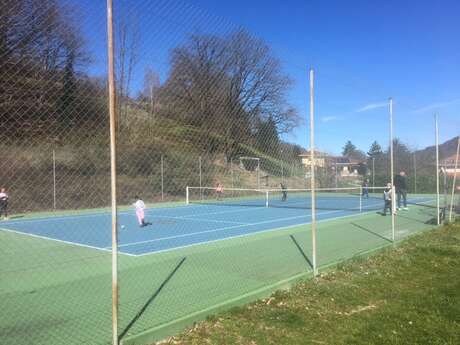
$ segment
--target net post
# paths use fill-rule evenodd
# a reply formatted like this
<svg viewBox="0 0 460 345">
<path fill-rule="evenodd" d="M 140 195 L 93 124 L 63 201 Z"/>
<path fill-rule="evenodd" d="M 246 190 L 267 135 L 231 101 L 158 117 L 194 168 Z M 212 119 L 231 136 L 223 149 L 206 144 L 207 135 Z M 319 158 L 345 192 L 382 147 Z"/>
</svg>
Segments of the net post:
<svg viewBox="0 0 460 345">
<path fill-rule="evenodd" d="M 116 179 L 116 116 L 115 89 L 114 54 L 113 29 L 113 5 L 112 0 L 107 0 L 107 38 L 108 60 L 108 72 L 109 104 L 110 126 L 110 149 L 111 183 L 111 215 L 112 249 L 112 341 L 113 345 L 119 345 L 118 326 L 119 297 L 118 278 L 118 244 L 117 221 L 117 195 L 116 188 L 117 184 Z"/>
<path fill-rule="evenodd" d="M 395 225 L 396 203 L 395 195 L 394 176 L 394 163 L 393 140 L 393 99 L 389 97 L 389 107 L 390 139 L 390 167 L 392 195 L 391 206 L 392 204 L 391 211 L 391 230 L 392 234 L 391 234 L 393 243 L 395 240 Z"/>
<path fill-rule="evenodd" d="M 312 255 L 313 275 L 316 277 L 318 273 L 317 265 L 317 261 L 316 230 L 316 206 L 315 185 L 314 152 L 315 147 L 314 146 L 314 73 L 313 69 L 310 69 L 310 134 L 310 148 L 311 160 L 310 164 L 311 174 L 310 179 L 311 177 L 311 216 L 312 220 L 311 224 L 312 228 Z"/>
<path fill-rule="evenodd" d="M 186 205 L 189 205 L 189 186 L 186 186 Z M 200 191 L 201 193 L 201 188 Z"/>
<path fill-rule="evenodd" d="M 435 125 L 435 138 L 436 158 L 436 198 L 437 218 L 437 225 L 440 225 L 440 203 L 439 182 L 439 138 L 438 121 L 437 114 L 434 115 Z"/>
<path fill-rule="evenodd" d="M 449 213 L 449 222 L 452 222 L 453 206 L 454 202 L 454 198 L 456 183 L 457 172 L 458 166 L 458 159 L 460 152 L 460 137 L 459 135 L 458 139 L 456 155 L 454 170 L 454 174 L 452 186 L 451 199 Z"/>
<path fill-rule="evenodd" d="M 267 191 L 269 190 L 265 191 L 265 201 L 266 199 L 265 205 L 268 209 L 269 205 L 269 191 Z"/>
</svg>

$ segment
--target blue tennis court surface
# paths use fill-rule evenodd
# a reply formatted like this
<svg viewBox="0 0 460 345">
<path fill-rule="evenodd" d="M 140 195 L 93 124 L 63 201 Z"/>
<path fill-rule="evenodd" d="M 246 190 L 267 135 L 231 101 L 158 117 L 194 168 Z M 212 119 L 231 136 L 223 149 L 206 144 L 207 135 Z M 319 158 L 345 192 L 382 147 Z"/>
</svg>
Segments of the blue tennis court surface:
<svg viewBox="0 0 460 345">
<path fill-rule="evenodd" d="M 119 212 L 119 251 L 124 254 L 137 256 L 220 240 L 309 223 L 311 219 L 310 210 L 298 208 L 282 207 L 255 207 L 228 205 L 200 205 L 154 208 L 146 210 L 146 220 L 153 224 L 142 229 L 138 225 L 134 211 Z M 16 219 L 0 222 L 1 230 L 16 232 L 42 238 L 104 250 L 111 250 L 111 219 L 109 213 L 87 214 L 63 216 L 52 216 L 45 218 Z M 359 214 L 359 210 L 353 209 L 348 210 L 332 209 L 318 209 L 317 214 L 318 221 L 349 216 Z M 374 212 L 382 207 L 382 200 L 372 199 L 363 199 L 362 210 Z M 432 198 L 417 197 L 409 200 L 416 203 L 430 202 Z"/>
</svg>

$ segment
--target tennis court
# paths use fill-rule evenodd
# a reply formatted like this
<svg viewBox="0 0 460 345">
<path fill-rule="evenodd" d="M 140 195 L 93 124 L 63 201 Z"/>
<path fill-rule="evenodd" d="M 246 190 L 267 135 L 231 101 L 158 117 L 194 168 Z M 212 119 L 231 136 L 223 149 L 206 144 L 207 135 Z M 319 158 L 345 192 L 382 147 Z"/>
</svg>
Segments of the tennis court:
<svg viewBox="0 0 460 345">
<path fill-rule="evenodd" d="M 211 314 L 265 296 L 312 274 L 310 214 L 304 195 L 289 193 L 284 205 L 278 192 L 270 202 L 270 207 L 256 206 L 261 200 L 248 197 L 219 200 L 204 197 L 197 203 L 148 208 L 146 218 L 154 224 L 145 228 L 138 228 L 133 210 L 119 212 L 119 233 L 120 337 L 123 344 L 137 344 L 153 342 L 172 334 Z M 111 325 L 111 292 L 110 216 L 108 212 L 74 214 L 13 219 L 1 223 L 0 242 L 3 255 L 8 258 L 0 288 L 5 299 L 0 317 L 0 330 L 5 344 L 26 345 L 32 337 L 35 344 L 61 344 L 65 335 L 72 334 L 73 338 L 67 338 L 66 344 L 105 344 L 110 337 Z M 380 198 L 362 199 L 361 210 L 355 208 L 356 195 L 319 196 L 317 200 L 321 206 L 322 199 L 328 198 L 330 208 L 318 210 L 318 265 L 321 270 L 349 258 L 371 252 L 391 244 L 391 217 L 379 215 L 383 203 Z M 399 212 L 396 218 L 397 239 L 431 228 L 435 209 L 421 205 L 434 200 L 432 195 L 412 195 L 410 199 L 409 211 Z M 250 202 L 253 206 L 243 206 L 241 201 Z"/>
<path fill-rule="evenodd" d="M 137 256 L 170 250 L 278 229 L 291 227 L 309 223 L 311 218 L 309 207 L 310 196 L 305 192 L 295 193 L 289 191 L 289 197 L 283 202 L 279 193 L 272 193 L 269 207 L 265 207 L 265 201 L 255 196 L 234 197 L 230 196 L 222 200 L 209 197 L 205 200 L 197 200 L 196 204 L 178 206 L 149 208 L 145 218 L 153 224 L 144 228 L 138 227 L 134 211 L 119 212 L 119 249 L 122 254 Z M 110 212 L 89 214 L 23 219 L 18 219 L 2 222 L 2 230 L 21 233 L 41 238 L 103 250 L 111 250 L 111 241 Z M 320 192 L 316 198 L 318 211 L 316 216 L 319 221 L 350 216 L 365 212 L 374 212 L 383 209 L 383 202 L 380 197 L 361 198 L 356 195 L 341 193 L 329 193 L 325 195 Z M 414 196 L 407 201 L 414 204 L 432 203 L 434 198 L 425 196 Z"/>
</svg>

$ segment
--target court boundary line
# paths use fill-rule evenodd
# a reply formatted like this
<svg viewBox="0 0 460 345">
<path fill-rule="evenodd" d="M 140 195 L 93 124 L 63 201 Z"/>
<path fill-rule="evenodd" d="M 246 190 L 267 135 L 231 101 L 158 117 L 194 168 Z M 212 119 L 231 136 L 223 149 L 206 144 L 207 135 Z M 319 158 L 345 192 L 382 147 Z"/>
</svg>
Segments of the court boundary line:
<svg viewBox="0 0 460 345">
<path fill-rule="evenodd" d="M 110 249 L 105 248 L 107 247 L 97 247 L 85 244 L 75 242 L 67 241 L 49 237 L 19 231 L 0 227 L 0 231 L 2 231 L 19 235 L 29 236 L 33 238 L 37 238 L 37 239 L 53 241 L 65 244 L 97 250 L 103 251 L 107 253 L 111 253 L 113 251 Z M 120 252 L 121 254 L 133 257 L 138 256 L 128 253 L 124 252 Z"/>
<path fill-rule="evenodd" d="M 154 217 L 160 218 L 179 219 L 187 220 L 204 222 L 223 223 L 231 223 L 240 225 L 244 226 L 245 225 L 249 225 L 252 223 L 247 223 L 231 221 L 227 221 L 210 219 L 194 218 L 190 218 L 190 216 L 183 216 L 179 217 L 169 216 L 155 215 Z"/>
</svg>

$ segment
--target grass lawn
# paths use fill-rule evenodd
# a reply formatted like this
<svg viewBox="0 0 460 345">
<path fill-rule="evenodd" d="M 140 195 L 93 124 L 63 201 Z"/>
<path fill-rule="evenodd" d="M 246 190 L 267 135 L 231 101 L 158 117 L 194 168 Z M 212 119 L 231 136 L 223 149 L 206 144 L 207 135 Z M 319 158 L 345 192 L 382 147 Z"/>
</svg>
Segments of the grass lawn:
<svg viewBox="0 0 460 345">
<path fill-rule="evenodd" d="M 460 344 L 460 223 L 458 223 L 412 237 L 395 248 L 388 248 L 373 256 L 353 259 L 321 275 L 318 279 L 305 281 L 298 284 L 290 290 L 277 292 L 270 298 L 214 316 L 173 338 L 167 339 L 157 344 L 291 344 Z"/>
</svg>

